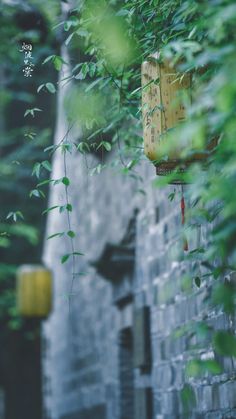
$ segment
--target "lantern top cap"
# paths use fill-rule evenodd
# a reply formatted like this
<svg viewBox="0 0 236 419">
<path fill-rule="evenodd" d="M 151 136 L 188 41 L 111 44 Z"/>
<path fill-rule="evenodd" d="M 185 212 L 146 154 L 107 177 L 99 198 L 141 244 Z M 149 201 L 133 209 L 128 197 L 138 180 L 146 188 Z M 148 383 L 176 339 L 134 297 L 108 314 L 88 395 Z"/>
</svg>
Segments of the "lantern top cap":
<svg viewBox="0 0 236 419">
<path fill-rule="evenodd" d="M 21 265 L 18 269 L 18 273 L 28 273 L 38 271 L 51 271 L 48 268 L 43 265 L 37 264 L 23 264 L 25 265 Z"/>
<path fill-rule="evenodd" d="M 157 52 L 151 55 L 151 57 L 155 58 L 156 59 L 160 59 L 160 52 L 157 51 Z"/>
<path fill-rule="evenodd" d="M 151 60 L 159 60 L 160 58 L 160 52 L 156 51 L 158 52 L 152 54 L 148 56 L 146 60 L 145 59 L 144 63 L 147 63 Z"/>
<path fill-rule="evenodd" d="M 152 62 L 155 62 L 159 64 L 159 65 L 163 65 L 172 69 L 174 69 L 176 65 L 176 63 L 174 64 L 171 59 L 165 56 L 159 51 L 156 52 L 148 56 L 147 58 L 142 64 L 144 67 Z"/>
</svg>

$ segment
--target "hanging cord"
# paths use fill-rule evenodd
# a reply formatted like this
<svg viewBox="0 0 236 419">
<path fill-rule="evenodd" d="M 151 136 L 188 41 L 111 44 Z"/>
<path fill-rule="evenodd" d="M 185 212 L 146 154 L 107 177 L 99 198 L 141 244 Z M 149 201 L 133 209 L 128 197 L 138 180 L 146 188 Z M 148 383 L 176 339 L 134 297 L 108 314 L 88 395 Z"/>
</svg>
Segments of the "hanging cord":
<svg viewBox="0 0 236 419">
<path fill-rule="evenodd" d="M 185 223 L 185 207 L 184 190 L 183 185 L 181 185 L 181 209 L 182 221 L 182 225 L 186 224 Z M 185 234 L 184 233 L 183 242 L 183 249 L 184 251 L 188 251 L 189 250 L 188 243 L 187 239 Z"/>
</svg>

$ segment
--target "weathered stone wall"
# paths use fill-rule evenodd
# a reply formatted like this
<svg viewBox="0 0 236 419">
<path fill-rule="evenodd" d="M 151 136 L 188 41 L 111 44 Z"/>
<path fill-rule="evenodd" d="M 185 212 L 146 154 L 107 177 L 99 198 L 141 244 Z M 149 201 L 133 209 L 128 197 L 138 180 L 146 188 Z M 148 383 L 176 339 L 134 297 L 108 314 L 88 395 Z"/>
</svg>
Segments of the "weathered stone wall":
<svg viewBox="0 0 236 419">
<path fill-rule="evenodd" d="M 132 384 L 131 366 L 134 372 L 133 389 L 127 390 L 131 400 L 134 392 L 135 419 L 207 418 L 236 418 L 236 403 L 235 362 L 230 359 L 224 360 L 225 372 L 220 375 L 187 380 L 193 387 L 197 404 L 184 412 L 181 400 L 181 390 L 186 381 L 184 368 L 186 361 L 196 356 L 211 358 L 216 356 L 210 347 L 204 351 L 197 347 L 203 337 L 177 333 L 178 329 L 192 321 L 208 319 L 209 324 L 221 329 L 234 327 L 234 320 L 214 311 L 205 301 L 210 291 L 209 282 L 197 288 L 193 281 L 192 270 L 183 256 L 181 233 L 179 196 L 171 203 L 167 196 L 174 189 L 171 185 L 162 190 L 153 187 L 154 169 L 146 160 L 138 169 L 144 181 L 143 188 L 146 192 L 145 196 L 136 193 L 139 187 L 136 181 L 124 176 L 115 169 L 104 170 L 100 175 L 90 177 L 83 157 L 79 153 L 67 156 L 66 164 L 71 183 L 69 190 L 70 200 L 73 206 L 72 227 L 76 231 L 75 248 L 86 255 L 76 258 L 76 271 L 87 274 L 74 277 L 73 294 L 68 304 L 68 295 L 71 289 L 71 259 L 65 264 L 60 263 L 61 256 L 71 251 L 69 238 L 55 238 L 45 242 L 44 262 L 54 271 L 54 293 L 55 297 L 53 313 L 44 326 L 44 367 L 45 419 L 133 419 L 125 413 L 125 405 L 130 403 L 123 398 L 125 378 Z M 55 209 L 49 214 L 47 235 L 68 230 L 66 213 L 59 214 Z M 58 143 L 68 129 L 62 108 L 63 88 L 59 96 L 59 113 L 56 137 Z M 65 194 L 63 184 L 51 188 L 50 205 L 65 204 Z M 56 179 L 64 176 L 63 156 L 58 150 L 54 157 L 52 178 Z M 127 330 L 133 337 L 133 346 L 127 353 L 121 350 L 120 340 Z M 201 232 L 193 231 L 189 249 L 194 249 L 196 240 L 206 241 L 208 232 L 202 227 Z M 135 234 L 128 241 L 129 225 L 133 218 Z M 109 278 L 102 277 L 102 268 L 95 268 L 94 264 L 98 265 L 100 260 Z M 72 129 L 68 136 L 68 141 L 78 137 L 78 133 Z M 90 156 L 87 163 L 92 168 L 96 159 Z M 146 323 L 143 307 L 151 317 Z M 126 249 L 130 258 L 125 258 Z M 104 251 L 109 244 L 109 251 Z M 131 365 L 130 356 L 134 357 Z"/>
</svg>

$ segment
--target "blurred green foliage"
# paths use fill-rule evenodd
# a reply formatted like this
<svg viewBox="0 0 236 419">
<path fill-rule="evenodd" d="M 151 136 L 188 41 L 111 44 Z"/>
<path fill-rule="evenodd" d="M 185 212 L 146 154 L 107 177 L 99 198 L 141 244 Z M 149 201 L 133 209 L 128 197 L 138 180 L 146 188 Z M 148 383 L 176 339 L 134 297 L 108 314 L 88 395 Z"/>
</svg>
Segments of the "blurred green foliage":
<svg viewBox="0 0 236 419">
<path fill-rule="evenodd" d="M 43 149 L 52 142 L 53 123 L 55 111 L 55 100 L 42 93 L 37 95 L 37 87 L 47 77 L 56 80 L 56 72 L 42 66 L 43 59 L 50 53 L 57 51 L 58 45 L 52 32 L 51 27 L 57 16 L 55 9 L 53 15 L 43 1 L 30 2 L 27 7 L 21 2 L 13 6 L 8 2 L 3 1 L 0 6 L 0 31 L 1 35 L 0 56 L 0 130 L 1 134 L 0 147 L 0 190 L 1 196 L 0 219 L 0 320 L 7 323 L 13 329 L 20 327 L 21 321 L 18 317 L 15 307 L 15 270 L 21 263 L 36 263 L 41 261 L 41 250 L 45 221 L 41 215 L 46 204 L 28 196 L 37 182 L 32 173 L 35 162 L 45 160 Z M 32 77 L 25 77 L 23 71 L 24 61 L 24 55 L 20 52 L 23 42 L 31 43 L 33 47 L 32 51 L 34 68 Z M 47 176 L 47 170 L 43 167 L 43 177 Z M 43 112 L 46 108 L 47 112 Z"/>
</svg>

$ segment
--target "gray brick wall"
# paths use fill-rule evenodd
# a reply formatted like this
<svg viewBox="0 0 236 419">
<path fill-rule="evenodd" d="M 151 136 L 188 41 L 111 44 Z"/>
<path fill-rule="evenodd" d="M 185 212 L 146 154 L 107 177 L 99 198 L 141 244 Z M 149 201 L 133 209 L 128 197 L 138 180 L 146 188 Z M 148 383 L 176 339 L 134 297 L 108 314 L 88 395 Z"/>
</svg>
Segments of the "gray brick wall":
<svg viewBox="0 0 236 419">
<path fill-rule="evenodd" d="M 154 169 L 146 160 L 137 170 L 143 178 L 146 195 L 140 195 L 136 192 L 139 186 L 135 180 L 124 176 L 116 169 L 107 169 L 97 176 L 90 177 L 83 157 L 78 154 L 68 155 L 67 167 L 72 183 L 69 192 L 73 207 L 72 218 L 73 229 L 78 232 L 74 245 L 86 255 L 77 259 L 76 270 L 86 272 L 86 276 L 79 276 L 74 280 L 73 295 L 69 305 L 66 297 L 70 289 L 72 262 L 62 265 L 59 258 L 70 249 L 69 240 L 56 238 L 45 242 L 44 261 L 54 272 L 54 293 L 55 297 L 53 313 L 44 325 L 44 390 L 45 418 L 52 419 L 106 419 L 121 419 L 120 403 L 119 338 L 122 329 L 129 327 L 134 328 L 134 312 L 147 305 L 150 311 L 151 368 L 146 370 L 134 366 L 134 391 L 136 395 L 136 408 L 135 419 L 153 419 L 190 418 L 236 418 L 236 400 L 235 361 L 225 359 L 225 373 L 216 376 L 206 375 L 200 379 L 185 379 L 185 363 L 196 356 L 215 357 L 210 344 L 206 344 L 207 349 L 203 350 L 195 345 L 201 343 L 192 335 L 178 336 L 179 328 L 189 323 L 206 318 L 210 325 L 220 328 L 235 327 L 235 321 L 207 306 L 204 300 L 210 291 L 210 283 L 202 284 L 200 290 L 194 285 L 192 275 L 193 268 L 185 260 L 182 249 L 179 200 L 169 202 L 168 195 L 174 188 L 170 186 L 161 190 L 153 187 Z M 121 244 L 134 213 L 138 209 L 135 228 L 134 270 L 125 276 L 122 270 L 120 275 L 111 260 L 107 260 L 117 279 L 115 284 L 98 274 L 92 264 L 101 259 L 107 243 L 114 249 Z M 66 216 L 55 211 L 48 216 L 47 235 L 65 230 Z M 192 385 L 196 399 L 196 406 L 184 411 L 181 400 L 181 390 L 186 381 Z M 56 137 L 58 142 L 66 132 L 66 123 L 61 107 L 63 96 L 63 91 L 59 99 L 59 114 Z M 65 202 L 63 187 L 59 185 L 51 189 L 50 206 Z M 53 167 L 53 179 L 64 176 L 61 153 L 55 153 Z M 199 232 L 193 231 L 189 246 L 194 247 Z M 207 230 L 203 226 L 200 239 L 207 240 Z M 87 162 L 90 168 L 95 164 L 95 158 L 89 157 Z M 118 292 L 122 296 L 129 292 L 128 300 L 117 298 Z M 75 130 L 70 135 L 70 139 L 78 138 Z M 148 399 L 149 410 L 144 406 Z M 150 393 L 153 401 L 150 409 Z"/>
</svg>

